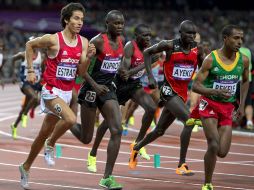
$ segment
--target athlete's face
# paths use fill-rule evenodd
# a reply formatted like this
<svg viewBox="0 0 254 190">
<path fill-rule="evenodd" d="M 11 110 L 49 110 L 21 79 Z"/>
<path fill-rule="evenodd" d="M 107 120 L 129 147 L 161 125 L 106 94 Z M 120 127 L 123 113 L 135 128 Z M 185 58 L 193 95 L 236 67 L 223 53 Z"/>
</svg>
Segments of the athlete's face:
<svg viewBox="0 0 254 190">
<path fill-rule="evenodd" d="M 141 29 L 140 27 L 140 30 L 136 37 L 138 43 L 139 43 L 145 48 L 149 47 L 151 44 L 151 29 L 146 27 L 142 27 Z"/>
<path fill-rule="evenodd" d="M 117 36 L 122 34 L 124 27 L 124 21 L 125 23 L 123 15 L 119 14 L 114 14 L 114 16 L 113 14 L 109 20 L 108 20 L 106 24 L 107 24 L 107 28 L 108 32 L 114 34 L 112 35 L 117 35 Z"/>
<path fill-rule="evenodd" d="M 74 33 L 79 33 L 83 25 L 84 19 L 84 17 L 83 12 L 76 10 L 78 11 L 73 11 L 72 15 L 69 20 L 70 21 L 66 21 L 67 23 L 66 27 L 67 26 L 68 26 L 70 30 Z"/>
<path fill-rule="evenodd" d="M 188 24 L 185 24 L 182 28 L 180 32 L 181 36 L 181 39 L 183 43 L 185 43 L 189 44 L 194 42 L 196 37 L 196 33 L 197 33 L 195 25 L 187 23 Z"/>
<path fill-rule="evenodd" d="M 243 37 L 244 35 L 242 30 L 237 29 L 233 29 L 232 32 L 232 34 L 224 39 L 225 45 L 230 49 L 235 52 L 239 51 L 239 50 L 242 45 L 243 41 Z"/>
</svg>

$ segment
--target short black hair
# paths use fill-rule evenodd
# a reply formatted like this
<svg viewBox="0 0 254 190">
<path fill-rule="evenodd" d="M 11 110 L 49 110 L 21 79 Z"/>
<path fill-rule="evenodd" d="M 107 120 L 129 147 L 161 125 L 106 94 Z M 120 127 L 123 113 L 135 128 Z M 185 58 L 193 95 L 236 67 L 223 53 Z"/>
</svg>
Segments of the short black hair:
<svg viewBox="0 0 254 190">
<path fill-rule="evenodd" d="M 226 37 L 230 36 L 231 34 L 232 36 L 232 32 L 234 29 L 238 30 L 242 30 L 242 28 L 240 26 L 236 25 L 229 24 L 231 25 L 227 25 L 223 27 L 221 34 L 223 39 Z"/>
<path fill-rule="evenodd" d="M 111 19 L 113 19 L 111 18 L 115 15 L 119 15 L 123 16 L 123 13 L 121 11 L 117 10 L 112 10 L 108 12 L 106 16 L 105 20 L 108 21 Z"/>
<path fill-rule="evenodd" d="M 134 32 L 135 36 L 136 34 L 140 33 L 142 27 L 143 28 L 151 28 L 146 24 L 139 24 L 135 27 Z"/>
<path fill-rule="evenodd" d="M 73 11 L 78 11 L 76 10 L 83 12 L 84 16 L 85 14 L 85 9 L 83 5 L 79 3 L 70 3 L 68 4 L 64 7 L 62 8 L 61 13 L 61 17 L 60 19 L 62 27 L 65 28 L 66 24 L 65 20 L 69 20 L 73 13 Z"/>
</svg>

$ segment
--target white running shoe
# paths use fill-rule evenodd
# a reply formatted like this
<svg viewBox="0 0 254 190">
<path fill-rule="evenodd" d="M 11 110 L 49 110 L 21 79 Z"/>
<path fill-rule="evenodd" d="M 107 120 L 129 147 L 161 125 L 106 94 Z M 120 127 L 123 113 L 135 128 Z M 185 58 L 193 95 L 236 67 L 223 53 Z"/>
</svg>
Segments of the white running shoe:
<svg viewBox="0 0 254 190">
<path fill-rule="evenodd" d="M 19 167 L 19 169 L 21 176 L 20 182 L 21 186 L 25 189 L 28 189 L 29 187 L 29 172 L 24 169 L 23 165 L 22 163 Z"/>
<path fill-rule="evenodd" d="M 47 165 L 51 167 L 55 165 L 54 154 L 54 148 L 48 145 L 47 143 L 48 139 L 45 141 L 44 155 L 44 159 L 47 164 Z"/>
</svg>

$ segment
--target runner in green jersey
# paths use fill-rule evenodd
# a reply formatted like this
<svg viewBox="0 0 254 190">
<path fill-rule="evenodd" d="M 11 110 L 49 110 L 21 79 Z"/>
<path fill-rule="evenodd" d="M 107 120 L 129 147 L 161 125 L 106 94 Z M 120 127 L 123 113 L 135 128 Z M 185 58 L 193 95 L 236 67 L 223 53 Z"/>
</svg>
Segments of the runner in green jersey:
<svg viewBox="0 0 254 190">
<path fill-rule="evenodd" d="M 235 95 L 237 83 L 242 76 L 241 85 L 241 91 L 239 108 L 236 113 L 236 117 L 241 117 L 244 113 L 244 105 L 249 85 L 249 81 L 248 77 L 249 71 L 249 61 L 247 57 L 239 52 L 239 48 L 241 47 L 243 40 L 243 30 L 237 26 L 233 25 L 227 25 L 222 29 L 223 46 L 209 54 L 203 62 L 202 66 L 196 77 L 192 87 L 193 91 L 202 95 L 199 105 L 199 111 L 208 145 L 208 148 L 204 158 L 205 170 L 205 182 L 201 190 L 213 190 L 212 181 L 212 176 L 215 168 L 217 157 L 218 156 L 222 158 L 226 156 L 230 149 L 232 133 L 232 115 L 234 108 L 233 103 L 236 99 Z"/>
</svg>

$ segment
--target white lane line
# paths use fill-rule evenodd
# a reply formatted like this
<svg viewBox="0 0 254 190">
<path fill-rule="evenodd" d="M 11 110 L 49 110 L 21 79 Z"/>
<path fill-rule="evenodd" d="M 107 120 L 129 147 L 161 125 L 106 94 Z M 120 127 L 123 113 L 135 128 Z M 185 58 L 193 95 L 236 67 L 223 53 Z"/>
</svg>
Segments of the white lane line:
<svg viewBox="0 0 254 190">
<path fill-rule="evenodd" d="M 153 144 L 153 143 L 151 144 L 146 145 L 148 146 L 162 148 L 174 149 L 178 149 L 179 150 L 181 148 L 174 146 L 165 145 Z M 90 150 L 90 148 L 78 146 L 65 144 L 57 143 L 60 145 L 64 147 L 69 147 L 73 148 L 86 149 Z M 254 157 L 254 154 L 249 154 L 233 152 L 229 152 L 228 154 L 243 156 L 247 156 Z M 207 150 L 192 148 L 188 148 L 188 151 L 195 151 L 200 152 L 204 152 Z M 19 136 L 18 135 L 18 139 L 21 139 L 29 141 L 33 141 L 35 139 Z M 11 137 L 11 134 L 4 132 L 0 130 L 0 134 Z M 133 142 L 131 141 L 130 141 L 122 139 L 121 141 L 122 143 L 126 143 L 129 144 Z M 179 157 L 162 156 L 160 157 L 170 158 L 179 159 Z M 128 152 L 124 152 L 120 151 L 119 153 L 126 154 L 131 154 Z M 188 158 L 186 159 L 196 161 L 201 160 L 199 159 L 190 159 Z M 109 140 L 109 138 L 104 137 L 103 140 Z M 106 152 L 106 150 L 102 149 L 98 149 L 98 150 Z"/>
<path fill-rule="evenodd" d="M 203 184 L 184 182 L 165 180 L 150 178 L 141 178 L 118 175 L 115 175 L 116 178 L 118 178 L 142 181 L 151 182 L 171 183 L 176 184 L 183 184 L 187 185 L 198 186 L 200 187 Z M 57 169 L 49 168 L 35 167 L 31 167 L 34 169 L 58 172 L 81 174 L 82 175 L 90 175 L 99 176 L 103 176 L 103 174 L 101 173 L 95 173 L 83 172 L 68 170 Z M 220 186 L 215 186 L 213 187 L 218 188 L 240 190 L 252 190 L 254 189 L 249 189 L 236 187 Z M 0 163 L 0 165 L 15 167 L 18 167 L 18 165 L 10 164 Z"/>
<path fill-rule="evenodd" d="M 250 175 L 235 174 L 225 173 L 214 172 L 214 175 L 234 176 L 248 178 L 254 178 L 254 176 Z M 66 157 L 62 156 L 60 159 L 68 160 L 79 161 L 84 162 L 88 160 L 84 158 L 80 158 Z M 11 150 L 7 149 L 0 149 L 0 151 L 5 152 L 20 154 L 22 154 L 27 155 L 28 153 L 27 152 Z M 116 165 L 124 166 L 128 166 L 128 162 L 116 162 Z M 175 168 L 162 167 L 158 167 L 163 170 L 167 170 L 174 171 L 175 173 Z M 138 164 L 138 167 L 149 168 L 153 168 L 153 166 L 149 166 L 140 164 Z M 205 173 L 202 171 L 196 170 L 192 170 L 196 173 Z M 97 163 L 101 163 L 105 164 L 107 162 L 105 161 L 99 161 L 98 159 Z M 43 154 L 39 154 L 40 158 L 41 157 L 45 156 Z"/>
</svg>

